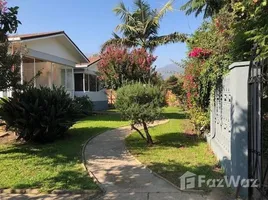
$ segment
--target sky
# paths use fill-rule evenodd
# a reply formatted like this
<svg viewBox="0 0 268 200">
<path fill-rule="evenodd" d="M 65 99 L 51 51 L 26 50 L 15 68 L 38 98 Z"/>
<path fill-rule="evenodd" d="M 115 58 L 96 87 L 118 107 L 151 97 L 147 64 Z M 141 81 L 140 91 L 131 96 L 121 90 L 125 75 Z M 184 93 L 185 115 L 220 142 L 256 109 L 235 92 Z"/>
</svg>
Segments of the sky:
<svg viewBox="0 0 268 200">
<path fill-rule="evenodd" d="M 121 0 L 7 0 L 9 6 L 20 6 L 18 18 L 22 23 L 18 29 L 18 34 L 34 33 L 56 31 L 65 31 L 68 35 L 84 53 L 87 56 L 97 53 L 99 53 L 101 45 L 106 41 L 111 38 L 111 34 L 119 23 L 120 25 L 120 18 L 115 15 L 112 10 Z M 161 22 L 161 26 L 159 31 L 159 35 L 168 34 L 176 31 L 183 33 L 193 33 L 202 22 L 202 18 L 196 18 L 193 16 L 186 16 L 179 8 L 187 0 L 176 0 L 174 4 L 174 12 L 168 12 Z M 173 62 L 171 60 L 179 62 L 186 57 L 186 53 L 187 49 L 185 44 L 181 43 L 176 43 L 163 46 L 157 48 L 154 53 L 158 58 L 155 63 L 157 67 L 163 67 Z M 147 0 L 150 4 L 152 8 L 161 8 L 168 0 Z M 131 10 L 133 6 L 133 0 L 122 0 L 129 9 Z"/>
</svg>

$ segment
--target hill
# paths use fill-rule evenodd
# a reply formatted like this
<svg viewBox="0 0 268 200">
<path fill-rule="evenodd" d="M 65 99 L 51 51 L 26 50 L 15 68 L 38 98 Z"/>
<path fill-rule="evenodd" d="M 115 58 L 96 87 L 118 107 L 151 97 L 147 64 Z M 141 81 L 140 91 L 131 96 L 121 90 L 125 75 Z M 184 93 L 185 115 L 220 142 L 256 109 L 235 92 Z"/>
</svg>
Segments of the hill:
<svg viewBox="0 0 268 200">
<path fill-rule="evenodd" d="M 157 68 L 156 71 L 162 75 L 163 79 L 166 79 L 171 76 L 175 74 L 182 73 L 184 72 L 184 69 L 175 64 L 169 64 L 165 66 L 160 68 Z"/>
</svg>

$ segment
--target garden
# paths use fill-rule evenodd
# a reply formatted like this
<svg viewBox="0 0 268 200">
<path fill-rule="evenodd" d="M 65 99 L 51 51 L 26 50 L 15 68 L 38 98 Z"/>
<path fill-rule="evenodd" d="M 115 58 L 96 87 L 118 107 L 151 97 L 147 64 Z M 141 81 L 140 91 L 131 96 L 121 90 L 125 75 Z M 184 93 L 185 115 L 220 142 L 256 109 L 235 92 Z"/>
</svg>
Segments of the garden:
<svg viewBox="0 0 268 200">
<path fill-rule="evenodd" d="M 37 188 L 44 192 L 60 189 L 75 191 L 98 189 L 96 184 L 83 167 L 82 150 L 88 139 L 108 130 L 130 125 L 134 132 L 126 139 L 126 144 L 131 153 L 140 161 L 154 171 L 176 185 L 180 186 L 178 177 L 188 171 L 198 174 L 206 175 L 206 178 L 217 178 L 223 175 L 217 160 L 208 146 L 202 134 L 205 131 L 209 131 L 209 107 L 216 87 L 221 79 L 228 71 L 228 65 L 235 61 L 249 60 L 251 48 L 255 42 L 259 44 L 260 57 L 267 57 L 267 36 L 268 30 L 266 12 L 268 7 L 266 0 L 258 0 L 222 1 L 218 3 L 207 1 L 190 1 L 180 8 L 188 14 L 203 15 L 205 21 L 194 34 L 190 35 L 177 32 L 166 35 L 158 35 L 161 20 L 167 12 L 173 10 L 173 1 L 169 1 L 159 10 L 153 10 L 147 2 L 135 0 L 133 11 L 129 11 L 123 3 L 114 8 L 115 13 L 123 22 L 116 27 L 118 34 L 114 33 L 112 38 L 103 44 L 98 67 L 99 79 L 106 88 L 112 90 L 116 93 L 115 110 L 102 114 L 93 113 L 92 103 L 88 97 L 71 98 L 64 88 L 60 87 L 49 88 L 45 87 L 34 88 L 31 82 L 20 84 L 20 52 L 8 53 L 9 43 L 7 35 L 15 32 L 21 23 L 17 18 L 19 7 L 7 8 L 5 2 L 0 0 L 0 91 L 13 88 L 13 96 L 9 98 L 2 98 L 0 102 L 0 125 L 16 136 L 9 141 L 0 138 L 0 189 L 8 188 L 17 189 Z M 153 53 L 158 46 L 176 42 L 186 42 L 188 49 L 188 57 L 183 61 L 184 73 L 170 77 L 168 80 L 163 80 L 156 70 L 154 63 L 157 58 Z M 165 96 L 169 92 L 174 94 L 178 103 L 178 107 L 167 107 Z M 151 123 L 163 119 L 169 119 L 167 123 L 149 129 Z M 142 126 L 142 131 L 137 127 Z"/>
</svg>

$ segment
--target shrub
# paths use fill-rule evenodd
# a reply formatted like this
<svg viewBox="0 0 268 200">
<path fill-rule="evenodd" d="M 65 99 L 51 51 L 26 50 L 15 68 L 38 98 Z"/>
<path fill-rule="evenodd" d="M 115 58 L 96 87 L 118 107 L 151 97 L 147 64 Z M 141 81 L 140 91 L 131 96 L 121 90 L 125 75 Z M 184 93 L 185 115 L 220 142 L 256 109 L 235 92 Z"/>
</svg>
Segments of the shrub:
<svg viewBox="0 0 268 200">
<path fill-rule="evenodd" d="M 33 141 L 42 143 L 55 141 L 53 140 L 63 137 L 67 131 L 81 116 L 81 106 L 74 102 L 62 87 L 58 88 L 54 87 L 51 89 L 44 87 L 38 88 L 28 87 L 23 92 L 14 94 L 13 98 L 5 99 L 2 98 L 3 104 L 0 110 L 0 116 L 5 122 L 7 130 L 13 131 L 18 135 L 18 139 L 23 139 L 26 141 Z"/>
<path fill-rule="evenodd" d="M 143 48 L 129 50 L 126 48 L 122 48 L 111 46 L 106 49 L 106 51 L 101 54 L 101 59 L 98 65 L 98 69 L 100 76 L 99 75 L 100 80 L 104 82 L 105 87 L 111 89 L 117 89 L 121 87 L 126 83 L 133 82 L 151 83 L 158 84 L 159 78 L 153 66 L 154 61 L 158 58 L 149 53 Z"/>
<path fill-rule="evenodd" d="M 83 96 L 81 97 L 75 97 L 75 99 L 74 99 L 76 103 L 80 105 L 83 113 L 86 115 L 91 115 L 93 110 L 93 104 L 89 97 L 87 96 Z"/>
<path fill-rule="evenodd" d="M 147 84 L 135 83 L 136 84 L 127 85 L 121 88 L 117 92 L 117 97 L 115 106 L 120 112 L 124 119 L 131 121 L 132 128 L 136 130 L 140 134 L 142 138 L 146 140 L 148 145 L 152 145 L 153 142 L 148 130 L 147 124 L 153 122 L 157 119 L 159 119 L 162 110 L 161 107 L 164 101 L 164 96 L 162 92 L 159 87 Z M 134 125 L 142 125 L 144 129 L 146 136 L 143 135 Z"/>
</svg>

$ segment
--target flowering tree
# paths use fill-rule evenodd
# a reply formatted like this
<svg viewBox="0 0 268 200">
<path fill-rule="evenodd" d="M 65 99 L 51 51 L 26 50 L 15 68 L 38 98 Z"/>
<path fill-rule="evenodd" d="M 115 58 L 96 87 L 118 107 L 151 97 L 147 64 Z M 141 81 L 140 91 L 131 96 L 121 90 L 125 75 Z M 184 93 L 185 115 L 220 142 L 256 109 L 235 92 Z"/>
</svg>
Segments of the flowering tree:
<svg viewBox="0 0 268 200">
<path fill-rule="evenodd" d="M 141 48 L 137 49 L 134 49 L 130 51 L 125 48 L 120 48 L 113 46 L 109 46 L 101 55 L 101 61 L 99 62 L 98 69 L 100 74 L 99 77 L 105 84 L 106 87 L 116 89 L 120 87 L 125 83 L 130 82 L 153 83 L 157 80 L 157 74 L 154 67 L 151 67 L 156 59 L 153 55 L 148 53 L 145 49 Z"/>
<path fill-rule="evenodd" d="M 12 7 L 8 8 L 7 6 L 7 2 L 4 0 L 0 0 L 0 78 L 0 91 L 11 87 L 15 88 L 18 86 L 18 82 L 20 79 L 19 69 L 20 59 L 19 53 L 13 52 L 13 54 L 8 53 L 9 42 L 8 41 L 7 34 L 10 33 L 10 34 L 15 33 L 20 22 L 17 18 L 18 11 L 18 7 Z"/>
</svg>

